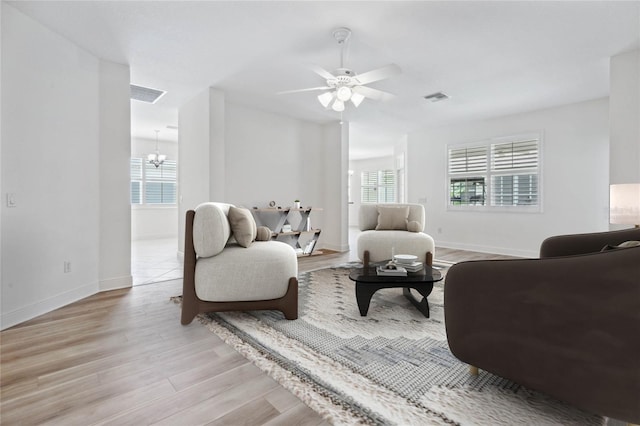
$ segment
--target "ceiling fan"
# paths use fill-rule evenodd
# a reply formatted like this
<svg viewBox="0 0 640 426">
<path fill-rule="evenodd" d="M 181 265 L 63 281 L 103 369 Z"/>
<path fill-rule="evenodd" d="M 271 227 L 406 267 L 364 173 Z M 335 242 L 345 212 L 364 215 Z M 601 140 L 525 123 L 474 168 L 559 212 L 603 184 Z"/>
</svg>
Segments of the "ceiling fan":
<svg viewBox="0 0 640 426">
<path fill-rule="evenodd" d="M 344 67 L 345 53 L 351 34 L 351 30 L 347 28 L 338 28 L 333 32 L 333 36 L 341 47 L 340 67 L 331 73 L 318 66 L 312 66 L 312 70 L 326 80 L 325 86 L 279 92 L 279 94 L 285 94 L 312 91 L 326 91 L 317 97 L 320 103 L 326 108 L 331 107 L 335 111 L 340 112 L 344 111 L 346 102 L 350 101 L 357 108 L 365 98 L 376 100 L 385 100 L 395 97 L 392 94 L 366 86 L 367 84 L 388 78 L 401 73 L 401 68 L 393 63 L 380 68 L 357 75 L 353 70 Z"/>
</svg>

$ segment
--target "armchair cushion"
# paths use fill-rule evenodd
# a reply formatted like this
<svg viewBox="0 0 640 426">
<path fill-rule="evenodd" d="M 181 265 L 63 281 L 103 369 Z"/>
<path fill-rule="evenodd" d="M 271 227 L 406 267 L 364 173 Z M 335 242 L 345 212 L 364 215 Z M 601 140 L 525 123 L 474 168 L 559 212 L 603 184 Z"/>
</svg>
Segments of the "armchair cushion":
<svg viewBox="0 0 640 426">
<path fill-rule="evenodd" d="M 409 206 L 378 206 L 378 222 L 375 230 L 407 230 L 407 220 L 409 212 Z"/>
<path fill-rule="evenodd" d="M 237 243 L 241 246 L 246 248 L 250 246 L 257 236 L 257 226 L 252 214 L 248 209 L 244 208 L 230 207 L 229 210 L 228 218 L 233 235 Z"/>
<path fill-rule="evenodd" d="M 422 227 L 420 223 L 416 221 L 408 221 L 407 226 L 407 231 L 412 232 L 420 232 L 422 231 Z"/>
<path fill-rule="evenodd" d="M 378 224 L 378 207 L 383 206 L 400 207 L 409 206 L 409 213 L 407 219 L 409 221 L 415 221 L 419 223 L 420 227 L 419 232 L 424 231 L 425 221 L 425 213 L 424 206 L 420 204 L 361 204 L 359 211 L 359 228 L 361 231 L 374 230 Z"/>
<path fill-rule="evenodd" d="M 432 237 L 427 234 L 420 232 L 411 232 L 396 230 L 379 231 L 371 230 L 360 233 L 357 240 L 357 247 L 358 257 L 363 260 L 365 250 L 369 252 L 370 262 L 378 262 L 391 259 L 393 250 L 397 254 L 414 254 L 423 262 L 426 253 L 435 253 L 435 243 Z"/>
<path fill-rule="evenodd" d="M 217 302 L 270 300 L 283 297 L 287 291 L 290 277 L 297 277 L 297 257 L 292 247 L 287 244 L 277 241 L 266 241 L 252 243 L 247 249 L 235 244 L 230 244 L 217 256 L 210 258 L 198 260 L 195 271 L 195 289 L 199 300 Z"/>
<path fill-rule="evenodd" d="M 196 254 L 200 257 L 209 257 L 217 255 L 223 250 L 231 235 L 231 230 L 227 216 L 228 211 L 232 205 L 223 203 L 215 203 L 211 202 L 202 204 L 197 207 L 193 227 L 193 244 Z"/>
</svg>

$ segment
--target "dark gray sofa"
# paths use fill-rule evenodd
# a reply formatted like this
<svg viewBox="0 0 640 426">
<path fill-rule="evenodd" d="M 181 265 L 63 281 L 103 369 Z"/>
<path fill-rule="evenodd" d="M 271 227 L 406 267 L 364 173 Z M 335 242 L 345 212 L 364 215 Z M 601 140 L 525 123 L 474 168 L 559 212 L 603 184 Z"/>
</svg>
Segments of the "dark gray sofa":
<svg viewBox="0 0 640 426">
<path fill-rule="evenodd" d="M 640 240 L 640 228 L 626 230 L 587 234 L 566 235 L 548 238 L 541 245 L 539 259 L 523 259 L 461 262 L 451 267 L 446 276 L 445 289 L 445 320 L 448 341 L 453 354 L 463 362 L 555 397 L 590 412 L 640 425 L 640 247 L 622 248 L 600 251 L 606 245 L 614 246 L 629 240 Z"/>
</svg>

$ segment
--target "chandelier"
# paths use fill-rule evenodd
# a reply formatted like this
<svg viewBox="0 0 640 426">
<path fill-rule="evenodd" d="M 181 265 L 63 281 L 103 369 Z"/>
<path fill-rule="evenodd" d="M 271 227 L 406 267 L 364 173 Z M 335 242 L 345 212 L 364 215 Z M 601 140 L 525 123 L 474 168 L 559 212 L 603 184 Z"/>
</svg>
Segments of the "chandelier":
<svg viewBox="0 0 640 426">
<path fill-rule="evenodd" d="M 148 162 L 153 165 L 157 168 L 165 161 L 166 157 L 166 155 L 161 155 L 158 148 L 158 136 L 159 130 L 154 130 L 156 133 L 156 149 L 154 154 L 149 154 L 148 157 Z"/>
</svg>

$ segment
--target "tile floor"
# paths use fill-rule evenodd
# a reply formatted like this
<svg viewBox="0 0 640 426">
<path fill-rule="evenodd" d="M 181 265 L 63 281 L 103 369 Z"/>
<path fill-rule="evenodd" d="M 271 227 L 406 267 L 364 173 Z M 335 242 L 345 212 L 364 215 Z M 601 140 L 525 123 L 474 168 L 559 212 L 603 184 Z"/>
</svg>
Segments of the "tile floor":
<svg viewBox="0 0 640 426">
<path fill-rule="evenodd" d="M 177 238 L 171 239 L 158 239 L 140 240 L 132 241 L 132 265 L 131 263 L 133 282 L 134 286 L 154 283 L 182 278 L 183 274 L 182 267 L 182 261 L 178 258 L 177 251 Z"/>
</svg>

